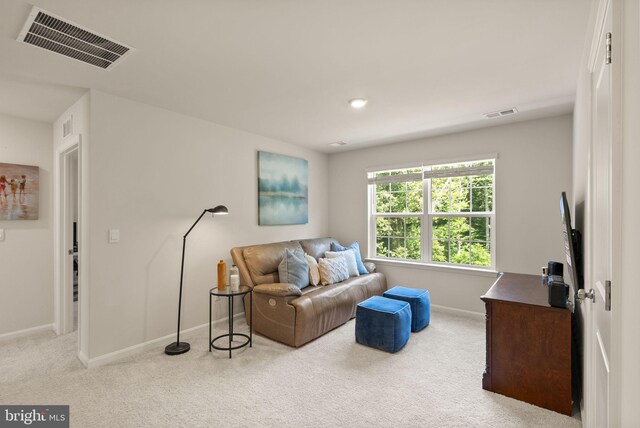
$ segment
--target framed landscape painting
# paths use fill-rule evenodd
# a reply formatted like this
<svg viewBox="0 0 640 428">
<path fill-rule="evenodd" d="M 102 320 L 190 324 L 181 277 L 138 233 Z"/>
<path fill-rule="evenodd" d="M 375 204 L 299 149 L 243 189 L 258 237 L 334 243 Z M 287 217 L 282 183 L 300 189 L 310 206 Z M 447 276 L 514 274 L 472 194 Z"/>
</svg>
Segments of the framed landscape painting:
<svg viewBox="0 0 640 428">
<path fill-rule="evenodd" d="M 258 151 L 258 187 L 259 225 L 279 225 L 302 224 L 308 223 L 308 161 L 303 159 L 268 152 Z"/>
<path fill-rule="evenodd" d="M 11 220 L 37 220 L 39 213 L 39 166 L 33 166 L 16 164 L 0 163 L 0 221 Z"/>
</svg>

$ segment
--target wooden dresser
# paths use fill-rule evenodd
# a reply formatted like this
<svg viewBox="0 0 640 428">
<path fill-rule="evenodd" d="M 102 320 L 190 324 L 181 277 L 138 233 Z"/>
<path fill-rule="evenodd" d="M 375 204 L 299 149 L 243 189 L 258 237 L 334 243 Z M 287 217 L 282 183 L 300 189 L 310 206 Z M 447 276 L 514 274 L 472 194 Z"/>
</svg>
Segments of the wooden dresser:
<svg viewBox="0 0 640 428">
<path fill-rule="evenodd" d="M 572 415 L 571 348 L 571 310 L 551 307 L 548 303 L 548 287 L 542 283 L 541 276 L 510 273 L 503 273 L 485 295 L 481 297 L 486 307 L 486 367 L 483 377 L 483 389 L 520 400 L 567 415 Z"/>
</svg>

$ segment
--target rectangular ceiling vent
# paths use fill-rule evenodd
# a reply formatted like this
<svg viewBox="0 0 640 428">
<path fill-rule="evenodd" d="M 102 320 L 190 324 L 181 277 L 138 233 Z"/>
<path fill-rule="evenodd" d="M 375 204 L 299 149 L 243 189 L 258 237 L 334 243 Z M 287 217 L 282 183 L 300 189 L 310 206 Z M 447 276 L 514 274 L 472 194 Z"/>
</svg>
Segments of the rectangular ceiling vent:
<svg viewBox="0 0 640 428">
<path fill-rule="evenodd" d="M 17 39 L 18 41 L 26 43 L 105 69 L 109 69 L 118 64 L 127 56 L 132 53 L 135 49 L 98 34 L 79 25 L 50 13 L 34 6 Z"/>
<path fill-rule="evenodd" d="M 484 114 L 485 118 L 490 119 L 505 116 L 516 114 L 518 112 L 516 108 L 515 107 L 513 108 L 507 109 L 505 110 L 487 113 Z"/>
</svg>

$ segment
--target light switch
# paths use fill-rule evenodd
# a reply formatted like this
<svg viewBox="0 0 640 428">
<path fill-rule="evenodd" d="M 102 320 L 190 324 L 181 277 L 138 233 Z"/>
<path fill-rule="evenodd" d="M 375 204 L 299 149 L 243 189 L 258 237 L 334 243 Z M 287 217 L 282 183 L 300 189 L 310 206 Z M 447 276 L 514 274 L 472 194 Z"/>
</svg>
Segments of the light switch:
<svg viewBox="0 0 640 428">
<path fill-rule="evenodd" d="M 119 243 L 120 241 L 120 233 L 119 229 L 110 229 L 109 232 L 109 243 Z"/>
<path fill-rule="evenodd" d="M 0 241 L 4 241 L 5 237 L 4 229 L 0 229 Z"/>
</svg>

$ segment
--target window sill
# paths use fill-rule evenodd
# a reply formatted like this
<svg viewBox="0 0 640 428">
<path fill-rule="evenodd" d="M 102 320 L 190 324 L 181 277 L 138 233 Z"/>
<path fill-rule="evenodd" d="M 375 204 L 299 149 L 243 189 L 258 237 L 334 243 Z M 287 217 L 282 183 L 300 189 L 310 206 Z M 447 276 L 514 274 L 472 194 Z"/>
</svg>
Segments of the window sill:
<svg viewBox="0 0 640 428">
<path fill-rule="evenodd" d="M 448 266 L 421 262 L 417 262 L 402 260 L 395 260 L 383 258 L 367 258 L 364 260 L 376 263 L 376 264 L 383 265 L 416 269 L 429 270 L 453 273 L 470 275 L 496 278 L 498 274 L 498 271 L 487 269 L 483 269 L 470 267 Z"/>
</svg>

